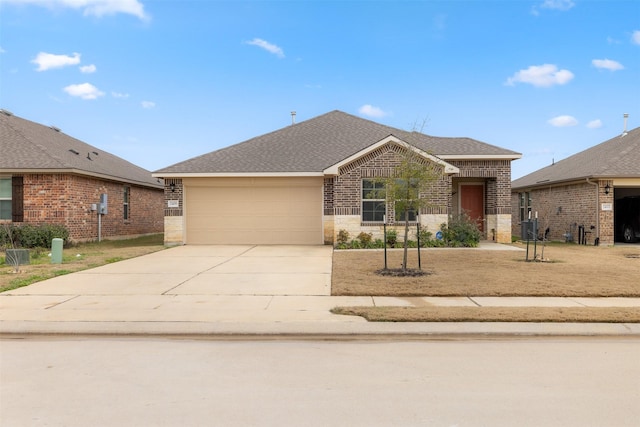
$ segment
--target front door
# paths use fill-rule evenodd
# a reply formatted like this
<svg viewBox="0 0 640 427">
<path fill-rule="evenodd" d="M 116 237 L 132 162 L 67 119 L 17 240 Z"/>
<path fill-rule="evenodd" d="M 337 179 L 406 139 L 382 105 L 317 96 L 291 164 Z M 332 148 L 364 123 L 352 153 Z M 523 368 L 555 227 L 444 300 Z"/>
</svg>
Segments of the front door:
<svg viewBox="0 0 640 427">
<path fill-rule="evenodd" d="M 484 232 L 484 186 L 481 184 L 460 184 L 460 202 L 461 212 L 466 212 L 470 218 L 476 221 L 481 232 Z"/>
</svg>

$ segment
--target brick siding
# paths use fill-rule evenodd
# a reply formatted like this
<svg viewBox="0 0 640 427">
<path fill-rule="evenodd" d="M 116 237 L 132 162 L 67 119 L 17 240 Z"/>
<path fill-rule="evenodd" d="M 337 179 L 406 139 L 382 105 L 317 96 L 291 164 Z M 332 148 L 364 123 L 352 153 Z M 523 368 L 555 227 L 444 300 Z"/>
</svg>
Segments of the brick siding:
<svg viewBox="0 0 640 427">
<path fill-rule="evenodd" d="M 108 197 L 108 214 L 101 216 L 101 238 L 114 238 L 163 232 L 162 190 L 70 174 L 23 174 L 23 191 L 24 223 L 33 225 L 50 224 L 64 225 L 69 231 L 71 240 L 76 241 L 95 240 L 98 236 L 98 220 L 96 212 L 91 211 L 91 205 L 99 203 L 101 194 L 106 193 Z M 130 187 L 129 218 L 124 220 L 124 186 Z"/>
<path fill-rule="evenodd" d="M 531 202 L 532 219 L 538 212 L 538 220 L 539 236 L 549 227 L 549 240 L 565 241 L 567 233 L 571 234 L 571 241 L 578 242 L 578 226 L 584 226 L 587 233 L 587 244 L 593 244 L 598 237 L 600 244 L 607 245 L 614 244 L 614 212 L 601 210 L 602 204 L 608 203 L 613 204 L 614 193 L 612 189 L 606 195 L 604 188 L 608 184 L 613 189 L 613 183 L 609 180 L 599 180 L 597 192 L 595 185 L 585 181 L 571 184 L 531 189 L 529 190 Z M 512 233 L 518 237 L 521 233 L 520 207 L 519 193 L 527 191 L 519 190 L 512 193 L 511 201 L 513 205 L 512 222 Z"/>
</svg>

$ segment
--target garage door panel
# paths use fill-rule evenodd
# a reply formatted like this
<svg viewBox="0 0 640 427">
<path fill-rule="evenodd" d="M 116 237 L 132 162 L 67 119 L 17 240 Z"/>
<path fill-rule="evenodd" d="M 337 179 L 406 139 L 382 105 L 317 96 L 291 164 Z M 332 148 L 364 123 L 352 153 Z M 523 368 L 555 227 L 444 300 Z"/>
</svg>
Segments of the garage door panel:
<svg viewBox="0 0 640 427">
<path fill-rule="evenodd" d="M 192 187 L 187 180 L 185 184 L 185 208 L 187 233 L 186 242 L 193 244 L 322 244 L 322 179 L 309 178 L 281 179 L 266 178 L 262 180 L 254 178 L 246 179 L 227 180 L 227 186 L 221 186 L 218 180 L 214 185 L 206 186 L 202 180 Z M 248 185 L 247 180 L 251 180 L 252 185 Z"/>
</svg>

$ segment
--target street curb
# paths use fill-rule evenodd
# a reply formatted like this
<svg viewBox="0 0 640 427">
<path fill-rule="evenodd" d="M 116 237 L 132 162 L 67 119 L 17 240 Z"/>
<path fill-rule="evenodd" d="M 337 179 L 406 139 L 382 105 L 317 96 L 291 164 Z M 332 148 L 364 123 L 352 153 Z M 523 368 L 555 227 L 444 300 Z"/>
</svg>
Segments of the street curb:
<svg viewBox="0 0 640 427">
<path fill-rule="evenodd" d="M 286 339 L 301 340 L 428 340 L 451 339 L 507 339 L 541 337 L 615 337 L 640 338 L 640 323 L 540 323 L 492 322 L 382 323 L 348 323 L 316 323 L 312 322 L 270 323 L 154 322 L 49 322 L 4 321 L 0 323 L 0 338 L 12 338 L 28 336 L 131 337 L 231 340 L 243 339 L 252 340 Z"/>
</svg>

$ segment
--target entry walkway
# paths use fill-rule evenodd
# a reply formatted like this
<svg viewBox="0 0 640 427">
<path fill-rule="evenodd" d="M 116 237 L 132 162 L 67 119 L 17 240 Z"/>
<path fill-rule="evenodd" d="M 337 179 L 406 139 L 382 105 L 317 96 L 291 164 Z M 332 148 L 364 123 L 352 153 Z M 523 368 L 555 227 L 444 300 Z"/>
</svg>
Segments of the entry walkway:
<svg viewBox="0 0 640 427">
<path fill-rule="evenodd" d="M 566 307 L 603 306 L 640 307 L 640 298 L 511 298 L 465 297 L 450 298 L 338 297 L 331 296 L 332 247 L 322 246 L 180 246 L 140 257 L 51 279 L 0 294 L 0 333 L 79 333 L 138 334 L 220 334 L 224 335 L 285 334 L 339 335 L 378 334 L 496 334 L 531 333 L 610 334 L 640 334 L 640 324 L 580 325 L 458 323 L 454 324 L 416 323 L 371 323 L 359 317 L 334 315 L 328 310 L 337 306 L 543 306 Z M 500 245 L 493 244 L 485 249 L 500 250 Z"/>
</svg>

